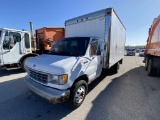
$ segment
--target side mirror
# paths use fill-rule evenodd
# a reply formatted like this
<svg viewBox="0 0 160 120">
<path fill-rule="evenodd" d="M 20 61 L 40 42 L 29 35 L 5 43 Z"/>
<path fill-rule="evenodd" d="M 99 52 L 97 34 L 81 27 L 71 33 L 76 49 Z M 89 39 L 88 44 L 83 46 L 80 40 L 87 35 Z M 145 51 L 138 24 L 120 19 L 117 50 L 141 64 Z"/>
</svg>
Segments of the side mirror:
<svg viewBox="0 0 160 120">
<path fill-rule="evenodd" d="M 89 48 L 89 54 L 91 58 L 94 54 L 93 51 L 93 50 L 91 46 L 91 44 Z"/>
<path fill-rule="evenodd" d="M 106 50 L 106 43 L 102 43 L 101 46 L 101 50 Z"/>
<path fill-rule="evenodd" d="M 9 44 L 9 53 L 11 48 L 10 47 L 10 41 Z"/>
<path fill-rule="evenodd" d="M 7 36 L 9 36 L 9 32 L 7 30 L 5 34 Z"/>
<path fill-rule="evenodd" d="M 151 28 L 149 28 L 149 32 L 148 32 L 150 36 L 151 31 Z"/>
</svg>

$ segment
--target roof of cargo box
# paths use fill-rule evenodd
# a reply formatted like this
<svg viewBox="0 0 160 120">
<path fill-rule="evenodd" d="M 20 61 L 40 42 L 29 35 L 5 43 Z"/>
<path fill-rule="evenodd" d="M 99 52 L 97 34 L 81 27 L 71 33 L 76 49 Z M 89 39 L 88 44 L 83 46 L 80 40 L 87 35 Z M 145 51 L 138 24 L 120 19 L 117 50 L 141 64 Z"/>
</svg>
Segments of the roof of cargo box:
<svg viewBox="0 0 160 120">
<path fill-rule="evenodd" d="M 89 19 L 93 19 L 106 16 L 112 14 L 110 13 L 114 12 L 120 21 L 124 28 L 125 28 L 125 27 L 118 16 L 113 8 L 108 8 L 101 10 L 97 11 L 87 14 L 77 17 L 70 19 L 65 21 L 65 25 L 69 25 L 74 24 L 78 22 L 84 21 Z"/>
<path fill-rule="evenodd" d="M 44 29 L 48 29 L 46 28 L 53 29 L 58 29 L 56 28 L 60 29 L 64 29 L 64 27 L 60 27 L 56 26 L 53 27 L 49 26 L 47 27 L 43 27 L 35 30 Z"/>
</svg>

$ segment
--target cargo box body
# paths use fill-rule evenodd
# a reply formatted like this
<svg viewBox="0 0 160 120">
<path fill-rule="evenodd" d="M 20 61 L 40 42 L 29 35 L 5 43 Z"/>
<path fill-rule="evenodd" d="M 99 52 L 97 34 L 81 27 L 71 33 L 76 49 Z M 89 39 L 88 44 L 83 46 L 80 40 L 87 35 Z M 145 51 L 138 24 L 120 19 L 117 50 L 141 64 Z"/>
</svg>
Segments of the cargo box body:
<svg viewBox="0 0 160 120">
<path fill-rule="evenodd" d="M 105 48 L 106 54 L 103 59 L 104 60 L 103 64 L 103 68 L 109 68 L 119 61 L 124 57 L 124 52 L 126 37 L 126 31 L 124 26 L 115 12 L 114 9 L 110 8 L 108 8 L 103 10 L 102 10 L 88 14 L 78 17 L 68 20 L 65 23 L 65 33 L 66 37 L 84 36 L 87 37 L 92 36 L 100 38 L 102 41 L 106 43 L 106 47 Z"/>
</svg>

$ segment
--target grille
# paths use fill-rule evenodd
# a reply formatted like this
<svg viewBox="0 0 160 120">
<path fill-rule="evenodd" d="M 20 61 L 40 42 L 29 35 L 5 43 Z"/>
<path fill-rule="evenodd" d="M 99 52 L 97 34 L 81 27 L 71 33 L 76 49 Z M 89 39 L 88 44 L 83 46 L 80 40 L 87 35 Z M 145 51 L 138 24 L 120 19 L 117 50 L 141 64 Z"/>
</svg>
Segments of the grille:
<svg viewBox="0 0 160 120">
<path fill-rule="evenodd" d="M 47 83 L 48 81 L 48 75 L 40 72 L 38 71 L 34 71 L 36 70 L 29 69 L 29 76 L 34 79 L 38 81 L 43 83 Z"/>
</svg>

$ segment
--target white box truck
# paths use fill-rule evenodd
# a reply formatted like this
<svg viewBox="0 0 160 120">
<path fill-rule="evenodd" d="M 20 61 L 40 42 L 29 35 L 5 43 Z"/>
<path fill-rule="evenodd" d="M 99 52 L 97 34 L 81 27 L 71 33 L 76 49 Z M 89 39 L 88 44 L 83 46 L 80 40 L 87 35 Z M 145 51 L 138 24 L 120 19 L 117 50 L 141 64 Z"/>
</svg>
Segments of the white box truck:
<svg viewBox="0 0 160 120">
<path fill-rule="evenodd" d="M 25 80 L 28 86 L 32 91 L 54 103 L 59 103 L 65 101 L 69 99 L 72 106 L 76 108 L 80 106 L 84 100 L 87 93 L 88 85 L 94 80 L 99 77 L 102 71 L 102 68 L 110 68 L 117 71 L 119 63 L 123 63 L 122 62 L 124 56 L 125 44 L 125 28 L 124 26 L 115 12 L 113 8 L 109 8 L 102 10 L 71 19 L 66 21 L 65 24 L 66 37 L 58 42 L 53 46 L 48 54 L 43 54 L 36 57 L 30 59 L 26 62 L 25 66 L 27 73 Z"/>
</svg>

